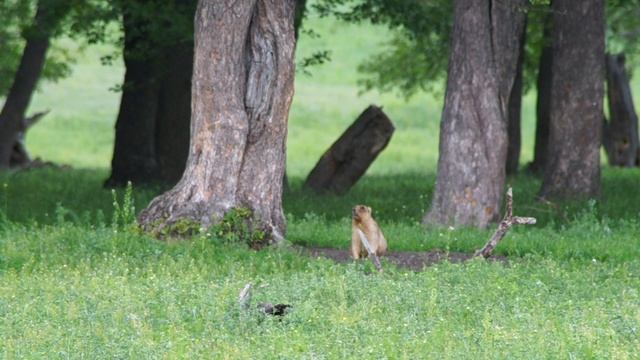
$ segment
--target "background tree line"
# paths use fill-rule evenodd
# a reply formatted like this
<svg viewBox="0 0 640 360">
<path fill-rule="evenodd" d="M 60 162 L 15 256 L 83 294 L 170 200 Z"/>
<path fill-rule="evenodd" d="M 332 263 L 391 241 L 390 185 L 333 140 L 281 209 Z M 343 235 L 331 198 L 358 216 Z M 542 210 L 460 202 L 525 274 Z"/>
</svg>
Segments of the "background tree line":
<svg viewBox="0 0 640 360">
<path fill-rule="evenodd" d="M 384 24 L 396 32 L 391 49 L 364 63 L 360 69 L 365 75 L 362 86 L 387 91 L 396 89 L 411 97 L 420 89 L 438 91 L 446 78 L 445 105 L 442 118 L 438 178 L 432 207 L 424 221 L 484 226 L 498 217 L 506 175 L 518 171 L 520 146 L 520 106 L 523 92 L 535 88 L 538 95 L 535 159 L 527 168 L 545 178 L 539 196 L 550 199 L 597 196 L 600 188 L 600 153 L 605 75 L 605 52 L 624 53 L 632 66 L 637 58 L 638 16 L 638 1 L 590 0 L 577 5 L 569 1 L 475 1 L 323 0 L 310 4 L 321 14 L 334 15 L 351 22 L 367 21 Z M 0 71 L 13 81 L 0 83 L 0 91 L 7 93 L 0 120 L 0 167 L 8 167 L 13 143 L 38 80 L 63 76 L 71 55 L 49 49 L 50 39 L 63 36 L 78 36 L 93 42 L 115 41 L 121 50 L 126 69 L 118 118 L 111 174 L 106 183 L 112 187 L 130 182 L 174 184 L 182 177 L 189 152 L 194 54 L 194 32 L 197 4 L 195 0 L 117 1 L 44 1 L 3 2 L 2 47 L 8 49 L 0 62 Z M 291 25 L 295 37 L 303 24 L 306 1 L 259 2 L 251 6 L 266 11 L 279 5 L 293 8 L 273 27 Z M 120 35 L 114 40 L 110 36 L 109 24 L 118 24 Z M 637 147 L 637 124 L 634 134 L 628 134 L 627 142 Z M 224 2 L 202 2 L 200 7 L 224 6 Z M 249 201 L 249 207 L 267 208 Z"/>
</svg>

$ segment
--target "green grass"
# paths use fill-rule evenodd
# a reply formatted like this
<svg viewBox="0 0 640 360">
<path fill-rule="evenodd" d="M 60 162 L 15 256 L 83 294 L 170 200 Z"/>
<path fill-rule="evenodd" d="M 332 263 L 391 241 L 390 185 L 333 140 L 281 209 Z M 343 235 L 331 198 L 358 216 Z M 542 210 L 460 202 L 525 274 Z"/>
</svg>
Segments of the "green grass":
<svg viewBox="0 0 640 360">
<path fill-rule="evenodd" d="M 456 358 L 636 358 L 640 342 L 640 194 L 637 190 L 640 169 L 603 169 L 603 196 L 596 201 L 547 205 L 534 199 L 541 182 L 524 174 L 507 180 L 514 189 L 516 214 L 538 217 L 538 225 L 513 229 L 495 251 L 510 258 L 508 265 L 475 261 L 464 264 L 443 263 L 416 273 L 384 263 L 385 275 L 374 276 L 369 262 L 338 265 L 328 260 L 311 260 L 288 248 L 254 252 L 203 233 L 188 241 L 159 242 L 114 219 L 114 197 L 102 184 L 108 173 L 119 94 L 107 91 L 122 80 L 122 64 L 104 68 L 97 59 L 112 49 L 95 46 L 82 55 L 71 77 L 56 84 L 45 84 L 32 103 L 32 111 L 49 108 L 53 111 L 29 133 L 28 145 L 34 154 L 48 160 L 72 165 L 74 169 L 43 169 L 0 176 L 0 358 L 231 358 L 235 359 Z M 356 65 L 379 49 L 389 36 L 385 29 L 366 25 L 355 26 L 311 17 L 309 26 L 324 36 L 318 39 L 303 37 L 298 48 L 300 57 L 319 49 L 331 49 L 333 62 L 310 70 L 313 76 L 298 74 L 289 130 L 288 169 L 293 189 L 285 198 L 289 240 L 292 244 L 347 248 L 350 240 L 350 208 L 358 202 L 372 206 L 393 250 L 474 251 L 489 238 L 491 230 L 425 228 L 419 223 L 430 203 L 435 177 L 441 96 L 420 94 L 407 101 L 393 94 L 358 93 Z M 344 197 L 321 197 L 301 190 L 302 181 L 322 153 L 369 103 L 382 104 L 398 128 L 390 144 L 360 182 Z M 290 303 L 295 309 L 281 322 L 252 313 L 241 313 L 236 306 L 238 293 L 247 282 L 266 286 L 255 291 L 254 304 L 265 301 Z M 529 93 L 524 102 L 523 164 L 532 158 L 534 95 Z M 134 208 L 141 210 L 160 189 L 133 189 Z M 640 81 L 634 80 L 636 103 L 640 103 Z M 121 190 L 115 198 L 123 204 Z"/>
</svg>

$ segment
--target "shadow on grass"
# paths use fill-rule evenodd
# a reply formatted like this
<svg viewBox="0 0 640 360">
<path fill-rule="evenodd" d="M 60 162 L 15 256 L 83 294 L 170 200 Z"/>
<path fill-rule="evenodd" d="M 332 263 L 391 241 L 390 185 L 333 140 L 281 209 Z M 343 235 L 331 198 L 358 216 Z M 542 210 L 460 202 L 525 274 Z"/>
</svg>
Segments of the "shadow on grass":
<svg viewBox="0 0 640 360">
<path fill-rule="evenodd" d="M 64 208 L 70 221 L 90 221 L 99 215 L 110 219 L 113 209 L 113 195 L 111 190 L 101 187 L 108 174 L 106 169 L 38 169 L 30 171 L 0 175 L 0 211 L 11 221 L 21 223 L 52 223 L 55 219 L 57 209 Z M 300 177 L 290 177 L 291 189 L 284 197 L 284 212 L 295 219 L 312 215 L 332 222 L 349 218 L 352 206 L 365 203 L 373 208 L 375 217 L 384 222 L 416 224 L 420 222 L 431 202 L 435 180 L 435 172 L 416 173 L 365 176 L 344 196 L 318 195 L 302 187 L 304 179 Z M 537 217 L 539 225 L 563 225 L 571 222 L 587 210 L 597 219 L 605 218 L 613 220 L 636 219 L 640 213 L 640 193 L 637 189 L 640 178 L 640 169 L 621 169 L 605 168 L 603 172 L 603 192 L 600 199 L 552 204 L 538 201 L 536 195 L 540 185 L 540 179 L 523 174 L 507 179 L 507 185 L 514 188 L 514 211 L 517 215 Z M 137 212 L 143 209 L 153 197 L 164 189 L 157 187 L 134 187 L 134 199 Z M 121 197 L 121 189 L 116 192 Z"/>
</svg>

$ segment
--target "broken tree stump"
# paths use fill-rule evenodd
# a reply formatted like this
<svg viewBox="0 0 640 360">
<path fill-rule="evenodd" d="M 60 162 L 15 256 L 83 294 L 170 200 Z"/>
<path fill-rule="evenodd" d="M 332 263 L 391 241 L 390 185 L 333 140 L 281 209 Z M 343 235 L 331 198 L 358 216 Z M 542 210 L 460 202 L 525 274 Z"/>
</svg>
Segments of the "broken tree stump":
<svg viewBox="0 0 640 360">
<path fill-rule="evenodd" d="M 477 251 L 474 255 L 474 257 L 481 256 L 485 258 L 490 257 L 494 249 L 503 238 L 511 227 L 516 224 L 536 224 L 536 219 L 532 217 L 523 217 L 513 216 L 513 201 L 512 188 L 509 188 L 506 195 L 506 205 L 505 214 L 503 219 L 498 226 L 498 227 L 493 235 L 483 248 Z"/>
<path fill-rule="evenodd" d="M 49 113 L 50 109 L 45 111 L 39 112 L 29 117 L 22 119 L 10 156 L 10 162 L 9 164 L 10 168 L 24 168 L 29 166 L 33 162 L 26 148 L 26 133 L 29 129 L 32 126 Z"/>
<path fill-rule="evenodd" d="M 603 129 L 603 143 L 608 159 L 610 165 L 615 166 L 630 167 L 637 166 L 640 159 L 638 159 L 639 151 L 638 126 L 638 121 L 633 102 L 628 74 L 625 69 L 625 55 L 621 53 L 619 54 L 606 54 L 607 95 L 610 117 L 609 123 L 604 118 Z"/>
<path fill-rule="evenodd" d="M 325 193 L 344 194 L 352 187 L 365 172 L 378 155 L 388 144 L 395 129 L 391 121 L 379 107 L 372 105 L 366 109 L 327 151 L 323 155 L 306 179 L 305 186 L 310 188 L 319 193 Z"/>
</svg>

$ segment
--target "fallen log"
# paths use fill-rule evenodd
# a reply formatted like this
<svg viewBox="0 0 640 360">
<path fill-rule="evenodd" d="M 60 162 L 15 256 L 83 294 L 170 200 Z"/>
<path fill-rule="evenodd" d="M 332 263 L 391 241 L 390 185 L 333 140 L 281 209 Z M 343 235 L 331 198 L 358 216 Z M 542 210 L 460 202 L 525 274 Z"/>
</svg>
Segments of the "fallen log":
<svg viewBox="0 0 640 360">
<path fill-rule="evenodd" d="M 323 155 L 306 179 L 305 186 L 319 193 L 325 193 L 344 194 L 358 181 L 378 155 L 388 144 L 395 129 L 391 121 L 379 107 L 372 105 L 366 109 L 340 137 Z"/>
<path fill-rule="evenodd" d="M 474 257 L 482 256 L 482 257 L 486 258 L 490 257 L 494 249 L 504 237 L 508 231 L 513 225 L 534 224 L 536 223 L 536 219 L 532 217 L 523 217 L 513 216 L 513 201 L 512 188 L 509 188 L 506 195 L 506 208 L 504 217 L 493 235 L 483 248 L 475 252 Z"/>
</svg>

